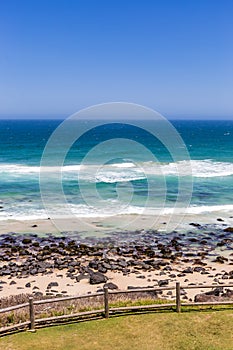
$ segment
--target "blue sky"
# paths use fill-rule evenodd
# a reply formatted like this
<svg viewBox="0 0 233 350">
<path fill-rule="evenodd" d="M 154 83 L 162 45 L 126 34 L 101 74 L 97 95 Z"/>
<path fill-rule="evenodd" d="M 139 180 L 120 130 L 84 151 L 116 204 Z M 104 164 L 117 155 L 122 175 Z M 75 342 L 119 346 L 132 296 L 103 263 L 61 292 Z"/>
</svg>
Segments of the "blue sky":
<svg viewBox="0 0 233 350">
<path fill-rule="evenodd" d="M 7 0 L 0 3 L 0 117 L 65 117 L 84 107 L 104 102 L 116 101 L 135 102 L 155 109 L 168 118 L 233 118 L 233 0 L 75 0 Z"/>
</svg>

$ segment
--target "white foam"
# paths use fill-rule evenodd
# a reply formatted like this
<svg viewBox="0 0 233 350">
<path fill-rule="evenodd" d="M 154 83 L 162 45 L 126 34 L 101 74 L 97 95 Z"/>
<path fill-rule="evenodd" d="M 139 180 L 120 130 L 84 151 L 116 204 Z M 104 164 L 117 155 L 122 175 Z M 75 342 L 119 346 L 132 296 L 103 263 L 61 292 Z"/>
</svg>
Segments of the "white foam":
<svg viewBox="0 0 233 350">
<path fill-rule="evenodd" d="M 215 205 L 211 206 L 207 205 L 209 206 L 191 206 L 186 209 L 186 213 L 193 214 L 209 213 L 214 212 L 231 212 L 233 209 L 233 205 Z"/>
<path fill-rule="evenodd" d="M 119 215 L 137 215 L 154 216 L 179 215 L 189 214 L 194 215 L 198 215 L 208 213 L 231 213 L 233 209 L 233 205 L 209 206 L 191 206 L 187 208 L 176 208 L 170 207 L 162 208 L 142 207 L 130 205 L 121 205 L 119 202 L 118 205 L 112 205 L 110 204 L 103 207 L 97 207 L 79 204 L 70 204 L 63 210 L 59 206 L 54 208 L 54 215 L 51 217 L 58 219 L 69 219 L 72 215 L 78 218 L 84 218 L 109 217 Z M 5 211 L 0 213 L 0 221 L 11 220 L 19 220 L 23 221 L 36 220 L 44 220 L 48 219 L 49 214 L 44 211 L 46 210 L 27 210 L 25 211 L 12 212 L 10 213 Z"/>
<path fill-rule="evenodd" d="M 51 173 L 56 173 L 61 172 L 70 176 L 80 176 L 80 178 L 93 180 L 95 178 L 97 182 L 106 182 L 108 183 L 137 180 L 145 178 L 147 175 L 162 176 L 191 176 L 199 178 L 224 177 L 231 176 L 233 175 L 233 163 L 225 162 L 218 162 L 207 159 L 203 160 L 195 160 L 166 163 L 150 162 L 143 162 L 136 164 L 128 162 L 124 163 L 96 165 L 79 164 L 73 165 L 66 165 L 62 167 L 50 167 L 30 166 L 19 164 L 0 164 L 0 174 L 14 176 L 38 174 L 41 172 Z"/>
<path fill-rule="evenodd" d="M 208 178 L 209 177 L 222 177 L 229 176 L 233 175 L 233 163 L 225 162 L 218 162 L 210 160 L 192 160 L 191 163 L 192 170 L 193 176 L 198 177 Z"/>
<path fill-rule="evenodd" d="M 138 180 L 145 179 L 145 177 L 143 174 L 139 174 L 127 172 L 128 173 L 122 172 L 111 172 L 107 171 L 107 172 L 98 173 L 95 177 L 95 182 L 99 183 L 102 182 L 109 183 L 126 182 Z"/>
<path fill-rule="evenodd" d="M 65 165 L 67 166 L 63 166 L 62 169 L 63 172 L 72 172 L 76 171 L 74 172 L 80 171 L 81 168 L 84 169 L 84 165 Z"/>
<path fill-rule="evenodd" d="M 207 159 L 205 160 L 201 160 L 179 161 L 181 162 L 162 164 L 149 162 L 144 164 L 142 167 L 145 173 L 153 175 L 159 175 L 163 174 L 165 176 L 191 176 L 199 178 L 222 177 L 229 176 L 233 175 L 233 163 L 225 162 L 218 162 Z"/>
<path fill-rule="evenodd" d="M 122 163 L 110 164 L 108 165 L 114 167 L 119 168 L 134 168 L 136 165 L 133 163 L 127 162 L 129 163 Z"/>
</svg>

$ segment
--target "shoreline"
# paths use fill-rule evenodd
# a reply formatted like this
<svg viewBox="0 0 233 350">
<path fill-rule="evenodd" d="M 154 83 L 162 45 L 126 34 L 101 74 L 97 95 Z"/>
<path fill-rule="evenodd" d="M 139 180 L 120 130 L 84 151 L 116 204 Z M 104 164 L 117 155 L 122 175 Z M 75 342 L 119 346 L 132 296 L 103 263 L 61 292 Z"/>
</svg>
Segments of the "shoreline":
<svg viewBox="0 0 233 350">
<path fill-rule="evenodd" d="M 221 211 L 216 211 L 190 214 L 186 213 L 182 214 L 177 214 L 172 216 L 167 214 L 160 215 L 130 214 L 101 217 L 71 217 L 73 218 L 39 219 L 20 220 L 14 219 L 0 220 L 0 234 L 11 233 L 28 233 L 45 234 L 50 233 L 55 235 L 66 232 L 77 232 L 85 237 L 92 235 L 99 237 L 117 231 L 123 232 L 154 229 L 163 232 L 170 232 L 176 230 L 180 232 L 184 232 L 190 229 L 190 223 L 196 222 L 201 225 L 219 225 L 220 228 L 222 225 L 233 226 L 233 216 L 230 211 L 226 210 Z M 171 224 L 172 229 L 168 228 Z"/>
</svg>

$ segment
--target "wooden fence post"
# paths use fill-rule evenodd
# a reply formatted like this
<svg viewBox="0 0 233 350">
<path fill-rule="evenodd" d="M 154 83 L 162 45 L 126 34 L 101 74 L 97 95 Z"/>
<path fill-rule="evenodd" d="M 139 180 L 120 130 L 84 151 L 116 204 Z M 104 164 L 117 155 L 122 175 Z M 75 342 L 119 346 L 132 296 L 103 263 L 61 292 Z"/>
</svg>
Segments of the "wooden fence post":
<svg viewBox="0 0 233 350">
<path fill-rule="evenodd" d="M 108 288 L 106 287 L 104 287 L 104 300 L 105 314 L 105 318 L 109 318 L 109 297 Z"/>
<path fill-rule="evenodd" d="M 35 331 L 35 315 L 34 308 L 33 299 L 31 296 L 29 299 L 29 306 L 30 322 L 30 326 L 29 326 L 31 331 Z"/>
<path fill-rule="evenodd" d="M 180 291 L 180 282 L 176 282 L 176 312 L 180 313 L 181 311 L 181 306 Z"/>
</svg>

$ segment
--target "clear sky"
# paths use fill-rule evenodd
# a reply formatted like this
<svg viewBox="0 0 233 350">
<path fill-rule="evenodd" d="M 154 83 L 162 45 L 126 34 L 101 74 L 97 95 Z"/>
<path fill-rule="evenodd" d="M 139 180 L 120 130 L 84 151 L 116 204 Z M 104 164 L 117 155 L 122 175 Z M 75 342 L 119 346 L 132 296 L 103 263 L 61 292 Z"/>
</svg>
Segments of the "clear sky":
<svg viewBox="0 0 233 350">
<path fill-rule="evenodd" d="M 0 5 L 0 117 L 65 117 L 80 109 L 97 103 L 116 101 L 135 102 L 155 109 L 167 117 L 198 118 L 233 118 L 233 0 L 1 0 Z"/>
</svg>

